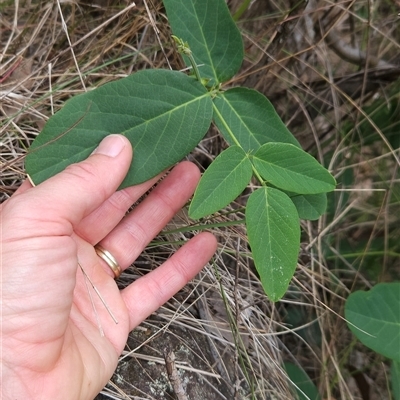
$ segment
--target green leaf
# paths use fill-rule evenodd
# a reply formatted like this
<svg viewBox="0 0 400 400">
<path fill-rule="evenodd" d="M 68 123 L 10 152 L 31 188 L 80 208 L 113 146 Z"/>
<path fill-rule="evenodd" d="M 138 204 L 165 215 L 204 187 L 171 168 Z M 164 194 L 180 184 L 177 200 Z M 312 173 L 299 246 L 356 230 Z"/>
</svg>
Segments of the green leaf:
<svg viewBox="0 0 400 400">
<path fill-rule="evenodd" d="M 289 377 L 295 388 L 298 400 L 320 400 L 320 396 L 316 387 L 304 370 L 294 364 L 288 362 L 284 362 L 284 367 Z"/>
<path fill-rule="evenodd" d="M 400 400 L 400 363 L 395 361 L 392 361 L 390 373 L 391 375 L 391 384 L 393 396 L 395 400 Z"/>
<path fill-rule="evenodd" d="M 400 363 L 400 281 L 393 283 L 380 283 L 367 292 L 359 291 L 352 293 L 348 298 L 345 305 L 345 317 L 352 332 L 364 345 L 381 354 Z"/>
<path fill-rule="evenodd" d="M 297 209 L 300 219 L 309 220 L 316 220 L 322 215 L 326 212 L 327 204 L 327 195 L 324 193 L 318 193 L 320 194 L 304 195 L 295 195 L 290 197 Z"/>
<path fill-rule="evenodd" d="M 210 78 L 212 84 L 216 84 L 227 81 L 234 76 L 239 69 L 243 60 L 243 47 L 241 35 L 232 18 L 228 8 L 224 0 L 163 0 L 169 21 L 174 35 L 188 43 L 200 72 L 202 78 Z M 191 65 L 187 57 L 184 57 L 187 66 Z"/>
<path fill-rule="evenodd" d="M 182 73 L 165 70 L 144 70 L 125 78 L 104 85 L 92 91 L 74 97 L 67 101 L 62 109 L 50 118 L 43 130 L 35 140 L 26 159 L 26 170 L 33 180 L 37 184 L 61 171 L 70 164 L 78 162 L 88 157 L 104 137 L 112 133 L 119 133 L 125 135 L 133 145 L 134 151 L 133 163 L 120 188 L 148 180 L 184 157 L 197 145 L 209 128 L 212 117 L 212 102 L 205 88 L 194 79 Z"/>
<path fill-rule="evenodd" d="M 335 187 L 336 183 L 332 175 L 310 155 L 294 145 L 286 143 L 265 143 L 254 155 L 254 165 L 262 177 L 275 186 L 281 189 L 301 194 L 314 194 L 332 191 Z"/>
<path fill-rule="evenodd" d="M 272 301 L 278 301 L 285 293 L 296 268 L 300 243 L 300 236 L 299 219 L 295 206 L 288 196 L 280 190 L 267 187 L 263 187 L 250 194 L 246 208 L 246 223 L 248 236 L 255 264 L 265 291 Z"/>
<path fill-rule="evenodd" d="M 270 142 L 279 142 L 290 143 L 296 146 L 300 147 L 299 143 L 286 127 L 267 98 L 256 90 L 244 88 L 234 88 L 218 94 L 214 101 L 214 122 L 229 144 L 238 144 L 247 152 L 255 152 L 264 144 Z"/>
<path fill-rule="evenodd" d="M 199 183 L 189 209 L 189 214 L 191 218 L 198 219 L 215 212 L 224 207 L 232 201 L 245 189 L 251 178 L 252 174 L 252 165 L 244 151 L 239 146 L 231 146 L 220 154 L 207 169 Z"/>
</svg>

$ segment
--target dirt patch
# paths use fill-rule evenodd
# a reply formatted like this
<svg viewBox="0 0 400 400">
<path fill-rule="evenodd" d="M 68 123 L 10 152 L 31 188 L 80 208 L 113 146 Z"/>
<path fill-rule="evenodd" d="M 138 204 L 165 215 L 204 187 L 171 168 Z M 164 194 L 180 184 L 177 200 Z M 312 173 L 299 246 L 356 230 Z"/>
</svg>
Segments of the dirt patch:
<svg viewBox="0 0 400 400">
<path fill-rule="evenodd" d="M 116 386 L 128 396 L 135 396 L 148 399 L 176 399 L 169 380 L 164 360 L 164 351 L 169 348 L 175 353 L 176 359 L 175 363 L 181 385 L 190 400 L 225 399 L 230 399 L 232 388 L 230 384 L 224 381 L 220 375 L 213 367 L 214 362 L 208 339 L 204 335 L 182 327 L 170 325 L 167 330 L 161 331 L 159 325 L 163 322 L 153 317 L 147 325 L 154 325 L 145 328 L 139 327 L 131 333 L 127 344 L 128 354 L 119 364 L 111 380 Z M 96 397 L 96 400 L 109 399 L 101 394 Z M 136 348 L 138 351 L 129 351 Z"/>
</svg>

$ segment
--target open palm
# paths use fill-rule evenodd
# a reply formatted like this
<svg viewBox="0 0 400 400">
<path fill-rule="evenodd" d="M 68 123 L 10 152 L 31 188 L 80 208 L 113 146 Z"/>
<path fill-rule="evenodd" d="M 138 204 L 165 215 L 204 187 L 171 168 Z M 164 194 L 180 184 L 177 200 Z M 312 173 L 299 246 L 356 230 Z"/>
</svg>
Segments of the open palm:
<svg viewBox="0 0 400 400">
<path fill-rule="evenodd" d="M 186 162 L 180 164 L 126 217 L 125 212 L 154 184 L 155 180 L 116 192 L 129 166 L 132 154 L 130 146 L 125 138 L 114 135 L 104 140 L 98 151 L 84 162 L 72 166 L 37 187 L 25 182 L 14 196 L 3 204 L 1 213 L 2 231 L 1 309 L 2 313 L 2 393 L 5 399 L 92 399 L 102 388 L 113 373 L 129 332 L 189 281 L 209 259 L 215 250 L 216 242 L 211 234 L 204 233 L 195 237 L 161 266 L 120 291 L 109 268 L 96 254 L 93 246 L 98 243 L 112 253 L 124 270 L 132 263 L 144 248 L 191 196 L 199 178 L 199 172 L 193 164 Z M 118 154 L 108 150 L 117 148 L 117 140 L 124 145 Z M 92 283 L 107 305 L 108 311 L 93 288 Z"/>
</svg>

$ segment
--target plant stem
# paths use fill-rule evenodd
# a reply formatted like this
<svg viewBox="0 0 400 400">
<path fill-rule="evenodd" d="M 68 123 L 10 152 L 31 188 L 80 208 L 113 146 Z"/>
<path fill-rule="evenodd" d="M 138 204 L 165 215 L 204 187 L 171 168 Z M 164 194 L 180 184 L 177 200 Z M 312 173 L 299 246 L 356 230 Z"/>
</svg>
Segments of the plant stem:
<svg viewBox="0 0 400 400">
<path fill-rule="evenodd" d="M 189 59 L 193 69 L 195 75 L 197 80 L 200 82 L 202 82 L 200 73 L 196 63 L 192 54 L 191 50 L 189 48 L 189 52 L 190 53 L 186 54 Z"/>
<path fill-rule="evenodd" d="M 229 134 L 229 135 L 234 143 L 236 145 L 241 148 L 243 148 L 242 147 L 238 141 L 223 117 L 214 103 L 213 101 L 213 109 L 215 113 L 220 119 L 225 128 Z"/>
<path fill-rule="evenodd" d="M 213 109 L 216 115 L 219 117 L 232 140 L 235 145 L 243 149 L 239 142 L 236 138 L 231 129 L 224 119 L 216 106 L 213 101 Z M 265 182 L 258 172 L 252 162 L 252 168 L 254 176 L 255 176 L 262 186 L 266 186 Z"/>
<path fill-rule="evenodd" d="M 196 230 L 201 230 L 199 231 L 208 230 L 211 228 L 223 227 L 240 225 L 245 223 L 244 219 L 240 220 L 227 221 L 218 223 L 213 223 L 201 225 L 192 225 L 186 226 L 171 230 L 161 232 L 161 235 L 163 235 L 175 233 L 190 232 Z"/>
<path fill-rule="evenodd" d="M 251 0 L 244 0 L 232 17 L 234 21 L 238 21 L 239 19 L 242 15 L 248 8 L 251 2 Z"/>
<path fill-rule="evenodd" d="M 197 80 L 200 82 L 202 82 L 200 73 L 198 69 L 197 65 L 192 54 L 192 52 L 187 42 L 185 42 L 180 38 L 174 35 L 171 36 L 175 42 L 177 46 L 178 52 L 188 57 L 193 69 L 195 75 Z"/>
</svg>

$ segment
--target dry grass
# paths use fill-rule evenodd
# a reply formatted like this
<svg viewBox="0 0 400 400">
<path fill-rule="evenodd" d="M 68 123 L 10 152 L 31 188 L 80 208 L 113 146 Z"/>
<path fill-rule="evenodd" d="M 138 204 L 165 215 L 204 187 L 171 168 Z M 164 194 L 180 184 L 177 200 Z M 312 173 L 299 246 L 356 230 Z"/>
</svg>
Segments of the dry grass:
<svg viewBox="0 0 400 400">
<path fill-rule="evenodd" d="M 398 171 L 400 164 L 398 136 L 400 116 L 400 33 L 397 27 L 400 4 L 389 0 L 370 1 L 341 1 L 313 0 L 288 12 L 297 2 L 286 0 L 267 2 L 258 0 L 240 17 L 239 26 L 245 39 L 246 59 L 241 73 L 230 83 L 253 87 L 265 93 L 277 108 L 283 120 L 306 148 L 334 173 L 339 182 L 338 189 L 331 197 L 328 213 L 317 222 L 302 222 L 303 236 L 298 269 L 289 291 L 282 302 L 274 305 L 268 301 L 253 270 L 240 213 L 246 194 L 227 213 L 212 217 L 208 224 L 221 224 L 213 229 L 220 242 L 218 255 L 196 280 L 132 333 L 116 374 L 100 396 L 113 399 L 146 398 L 172 398 L 168 393 L 160 344 L 173 343 L 175 351 L 182 345 L 179 361 L 187 360 L 191 375 L 181 375 L 211 390 L 202 398 L 226 398 L 289 399 L 294 397 L 282 366 L 282 361 L 291 361 L 303 367 L 318 386 L 324 399 L 388 399 L 388 362 L 355 341 L 343 320 L 344 301 L 352 290 L 400 278 L 399 239 L 400 192 Z M 0 88 L 1 202 L 9 197 L 24 178 L 23 155 L 49 117 L 71 96 L 142 69 L 183 67 L 169 40 L 170 32 L 160 2 L 133 5 L 130 1 L 15 1 L 0 3 L 1 25 Z M 183 212 L 168 229 L 178 229 L 173 233 L 162 234 L 135 265 L 123 275 L 122 283 L 126 284 L 162 262 L 189 234 L 183 229 L 192 223 Z M 225 144 L 212 130 L 190 157 L 201 166 L 207 166 Z M 132 364 L 136 365 L 140 379 L 130 376 L 129 369 Z M 231 10 L 237 10 L 242 1 L 228 1 Z M 161 365 L 161 369 L 152 370 L 153 363 Z M 189 349 L 190 357 L 185 358 L 184 349 Z M 240 221 L 235 225 L 228 225 L 231 220 Z"/>
</svg>

